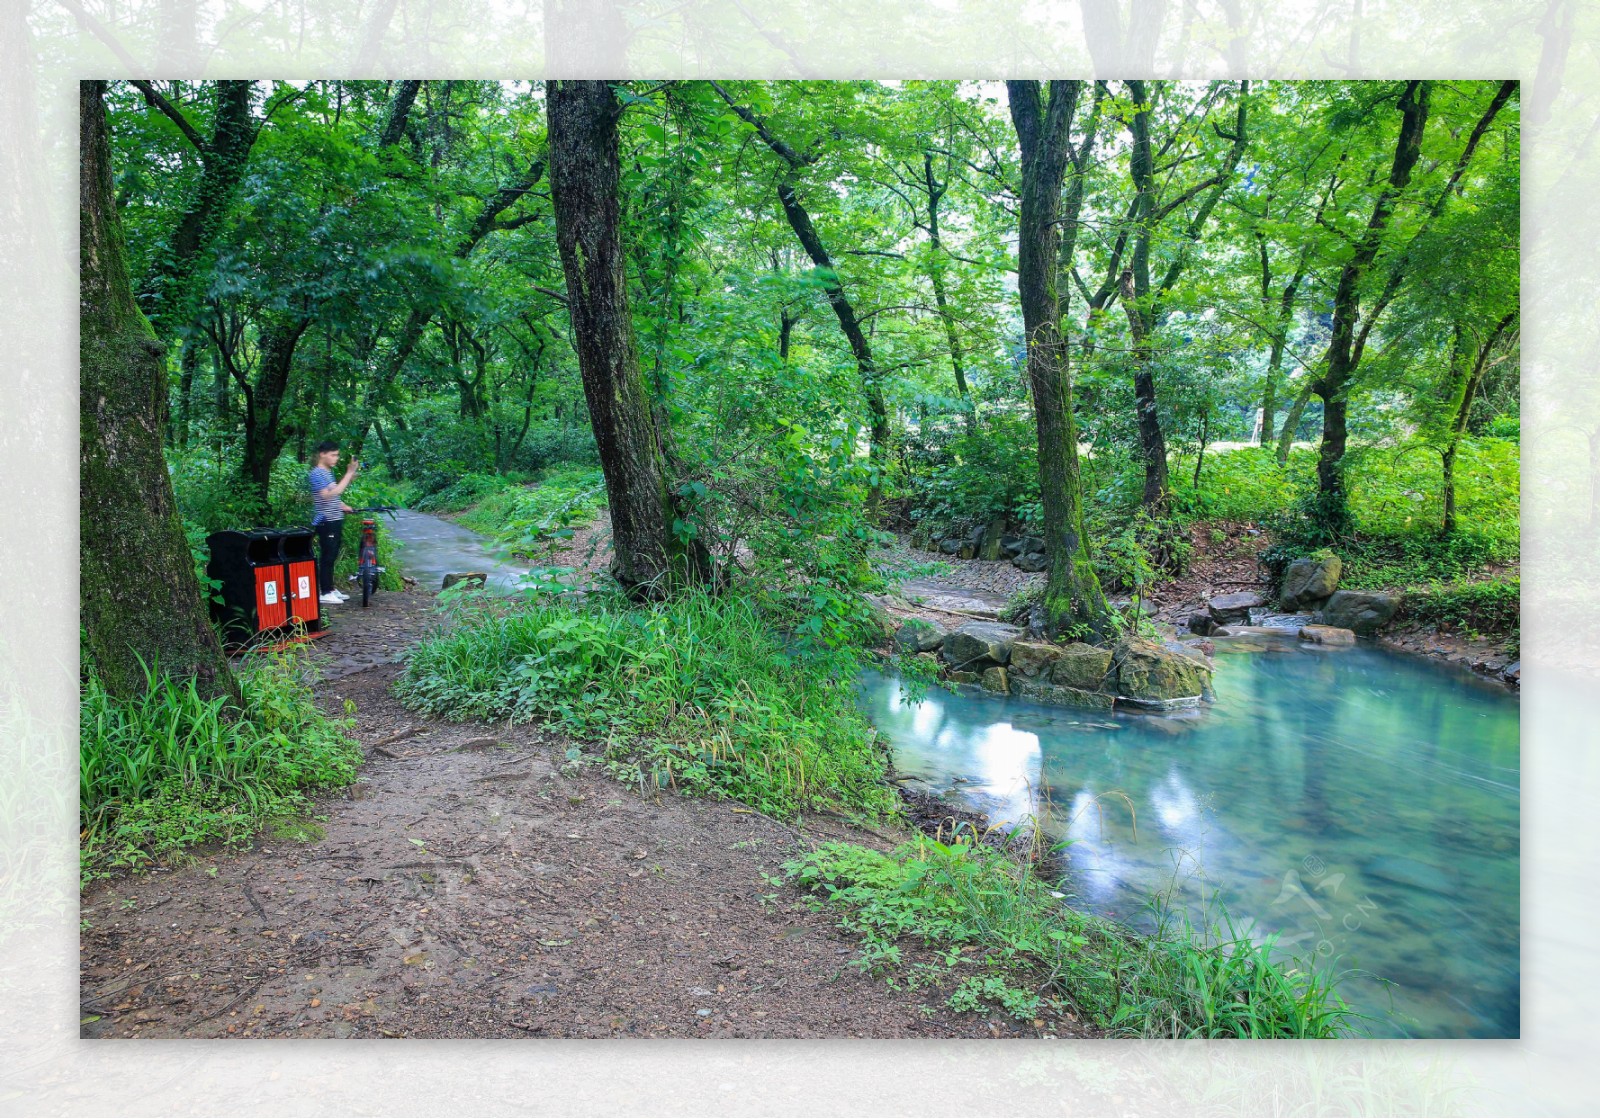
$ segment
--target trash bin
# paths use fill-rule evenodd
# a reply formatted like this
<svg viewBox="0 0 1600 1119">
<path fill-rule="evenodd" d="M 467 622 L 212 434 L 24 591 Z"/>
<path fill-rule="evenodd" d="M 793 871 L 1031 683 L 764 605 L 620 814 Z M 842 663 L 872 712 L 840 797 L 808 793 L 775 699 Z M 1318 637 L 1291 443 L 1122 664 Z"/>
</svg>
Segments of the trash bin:
<svg viewBox="0 0 1600 1119">
<path fill-rule="evenodd" d="M 249 530 L 224 530 L 208 536 L 211 557 L 206 570 L 209 577 L 220 582 L 220 601 L 212 600 L 212 615 L 222 629 L 224 644 L 232 648 L 243 647 L 262 634 L 271 635 L 297 624 L 313 635 L 323 629 L 318 608 L 313 532 L 305 529 L 257 529 Z"/>
<path fill-rule="evenodd" d="M 289 604 L 289 622 L 303 625 L 308 632 L 317 633 L 323 628 L 320 618 L 315 535 L 314 530 L 295 528 L 281 531 L 281 549 L 285 565 Z"/>
</svg>

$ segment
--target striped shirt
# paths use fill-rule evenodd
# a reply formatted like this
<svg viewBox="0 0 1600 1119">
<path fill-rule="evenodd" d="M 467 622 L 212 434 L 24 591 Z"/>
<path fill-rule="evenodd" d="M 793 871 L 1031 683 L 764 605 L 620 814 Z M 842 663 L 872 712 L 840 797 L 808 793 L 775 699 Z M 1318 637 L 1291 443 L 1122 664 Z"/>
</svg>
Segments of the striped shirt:
<svg viewBox="0 0 1600 1119">
<path fill-rule="evenodd" d="M 343 513 L 341 500 L 338 494 L 323 494 L 323 490 L 335 485 L 335 480 L 330 470 L 325 467 L 317 466 L 310 471 L 309 484 L 315 507 L 313 526 L 325 522 L 339 521 L 343 519 Z"/>
</svg>

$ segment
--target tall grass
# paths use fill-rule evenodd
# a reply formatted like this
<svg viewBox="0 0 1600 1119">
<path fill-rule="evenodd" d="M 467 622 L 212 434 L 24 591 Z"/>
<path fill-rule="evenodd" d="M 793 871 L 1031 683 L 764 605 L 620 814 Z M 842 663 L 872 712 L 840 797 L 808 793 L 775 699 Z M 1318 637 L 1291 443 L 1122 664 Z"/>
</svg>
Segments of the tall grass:
<svg viewBox="0 0 1600 1119">
<path fill-rule="evenodd" d="M 1187 1038 L 1322 1038 L 1351 1033 L 1358 1019 L 1339 998 L 1327 973 L 1272 961 L 1273 939 L 1258 944 L 1229 922 L 1202 931 L 1184 919 L 1166 921 L 1152 937 L 1062 906 L 1061 897 L 1029 869 L 998 850 L 962 841 L 943 843 L 923 835 L 888 855 L 849 843 L 829 842 L 784 866 L 785 875 L 864 939 L 860 965 L 894 979 L 902 964 L 899 942 L 906 937 L 943 950 L 947 970 L 964 976 L 949 1001 L 957 1009 L 987 1010 L 992 1004 L 1020 1019 L 1069 1010 L 1090 1024 L 1120 1036 Z"/>
<path fill-rule="evenodd" d="M 243 709 L 231 708 L 226 699 L 201 696 L 193 681 L 166 677 L 155 664 L 147 666 L 145 693 L 129 700 L 108 695 L 91 668 L 82 685 L 80 704 L 80 781 L 81 865 L 86 875 L 119 866 L 136 866 L 195 844 L 212 841 L 243 842 L 268 820 L 302 811 L 310 804 L 303 790 L 346 784 L 353 779 L 361 754 L 350 736 L 353 720 L 325 716 L 316 705 L 300 658 L 292 652 L 259 656 L 240 672 Z"/>
<path fill-rule="evenodd" d="M 648 609 L 594 594 L 578 606 L 544 600 L 507 608 L 478 604 L 447 634 L 420 643 L 410 654 L 397 690 L 405 702 L 428 715 L 461 718 L 545 719 L 589 740 L 603 742 L 619 771 L 643 783 L 684 785 L 690 791 L 733 796 L 772 814 L 791 816 L 803 810 L 835 810 L 871 816 L 893 811 L 894 797 L 885 784 L 887 753 L 854 703 L 855 658 L 845 651 L 799 654 L 787 648 L 747 600 L 694 593 Z"/>
</svg>

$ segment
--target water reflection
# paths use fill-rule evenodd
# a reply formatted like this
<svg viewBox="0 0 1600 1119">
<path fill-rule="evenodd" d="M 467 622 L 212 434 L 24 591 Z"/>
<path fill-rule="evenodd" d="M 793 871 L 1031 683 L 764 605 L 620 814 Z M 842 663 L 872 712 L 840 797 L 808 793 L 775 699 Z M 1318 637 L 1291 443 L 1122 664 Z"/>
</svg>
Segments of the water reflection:
<svg viewBox="0 0 1600 1119">
<path fill-rule="evenodd" d="M 1346 980 L 1345 996 L 1381 1020 L 1379 1034 L 1433 1036 L 1516 1036 L 1519 1026 L 1519 758 L 1517 702 L 1503 691 L 1421 662 L 1366 648 L 1336 651 L 1291 649 L 1225 657 L 1216 675 L 1217 703 L 1200 718 L 1176 720 L 1043 708 L 1012 699 L 954 696 L 934 688 L 920 704 L 903 701 L 896 681 L 872 675 L 863 683 L 863 707 L 895 745 L 897 767 L 938 789 L 977 790 L 981 806 L 997 819 L 1036 814 L 1052 836 L 1070 840 L 1070 882 L 1082 905 L 1147 924 L 1146 900 L 1160 891 L 1197 913 L 1214 900 L 1300 955 L 1316 952 L 1367 974 Z"/>
</svg>

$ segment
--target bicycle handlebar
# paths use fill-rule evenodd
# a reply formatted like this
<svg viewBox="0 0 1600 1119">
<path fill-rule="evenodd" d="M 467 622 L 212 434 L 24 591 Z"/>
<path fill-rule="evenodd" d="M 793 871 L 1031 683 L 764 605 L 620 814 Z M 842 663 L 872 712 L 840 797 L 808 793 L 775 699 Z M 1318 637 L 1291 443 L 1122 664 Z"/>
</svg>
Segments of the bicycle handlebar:
<svg viewBox="0 0 1600 1119">
<path fill-rule="evenodd" d="M 390 505 L 386 506 L 356 507 L 352 511 L 358 513 L 372 512 L 373 513 L 386 513 L 392 516 L 397 512 L 399 507 Z"/>
</svg>

